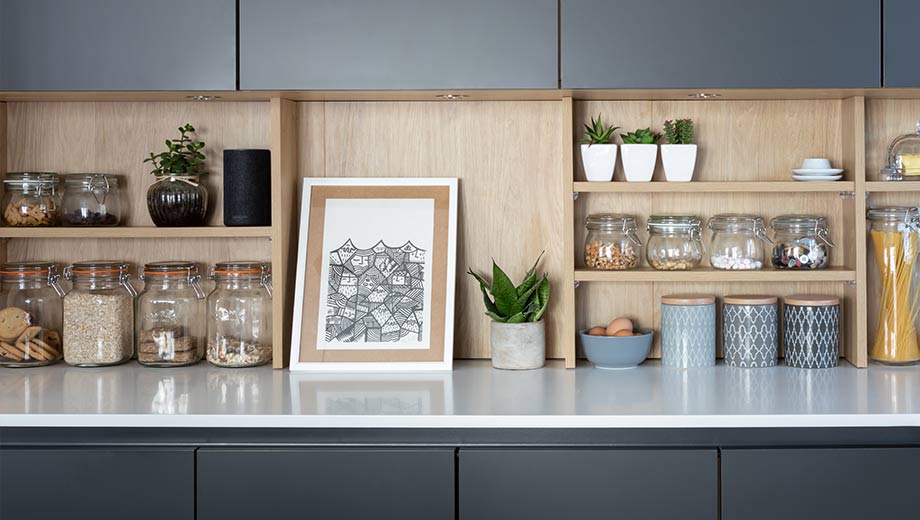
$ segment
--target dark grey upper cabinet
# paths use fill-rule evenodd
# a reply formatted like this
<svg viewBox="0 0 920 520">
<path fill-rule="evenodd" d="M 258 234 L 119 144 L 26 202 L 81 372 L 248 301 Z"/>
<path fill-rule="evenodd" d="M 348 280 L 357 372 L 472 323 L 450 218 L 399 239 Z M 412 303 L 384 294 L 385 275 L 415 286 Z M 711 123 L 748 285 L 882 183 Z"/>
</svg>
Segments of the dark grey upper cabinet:
<svg viewBox="0 0 920 520">
<path fill-rule="evenodd" d="M 640 2 L 629 0 L 561 0 L 561 43 L 562 87 L 567 88 L 837 88 L 879 87 L 881 79 L 880 52 L 880 0 L 731 0 L 659 0 Z M 909 39 L 912 31 L 905 30 L 903 36 Z M 917 0 L 899 0 L 908 4 Z M 906 25 L 914 18 L 905 18 Z"/>
<path fill-rule="evenodd" d="M 916 65 L 920 58 L 920 50 L 917 45 L 917 36 L 916 22 L 920 17 L 920 0 L 885 0 L 883 4 L 884 14 L 884 62 L 883 87 L 920 87 L 920 69 Z"/>
<path fill-rule="evenodd" d="M 236 88 L 236 2 L 232 0 L 0 0 L 0 89 L 46 91 L 67 90 L 232 90 Z"/>
<path fill-rule="evenodd" d="M 577 519 L 657 519 L 714 520 L 718 517 L 718 456 L 715 450 L 476 449 L 459 449 L 459 520 L 499 520 L 516 519 L 539 520 Z"/>
<path fill-rule="evenodd" d="M 885 448 L 881 449 L 858 448 L 854 449 L 795 449 L 723 450 L 721 459 L 722 505 L 722 520 L 805 520 L 822 519 L 849 520 L 917 518 L 916 475 L 920 462 L 920 449 Z"/>
<path fill-rule="evenodd" d="M 521 89 L 558 87 L 558 8 L 555 0 L 314 0 L 240 0 L 240 88 L 245 89 L 310 89 L 327 90 L 350 89 L 382 90 L 397 89 Z"/>
</svg>

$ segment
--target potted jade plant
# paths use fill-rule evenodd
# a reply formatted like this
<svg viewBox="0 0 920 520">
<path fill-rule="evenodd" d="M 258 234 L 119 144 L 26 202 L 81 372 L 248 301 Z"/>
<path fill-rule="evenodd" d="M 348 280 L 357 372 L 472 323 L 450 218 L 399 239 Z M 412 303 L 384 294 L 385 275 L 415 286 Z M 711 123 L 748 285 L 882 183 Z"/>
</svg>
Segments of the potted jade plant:
<svg viewBox="0 0 920 520">
<path fill-rule="evenodd" d="M 206 143 L 194 139 L 190 134 L 196 131 L 190 123 L 178 128 L 180 134 L 178 139 L 167 139 L 165 143 L 167 150 L 158 154 L 151 153 L 143 162 L 152 164 L 153 169 L 150 173 L 155 176 L 155 180 L 147 192 L 147 204 L 149 213 L 155 225 L 163 227 L 199 226 L 204 224 L 208 203 L 207 189 L 201 183 L 201 176 L 205 174 L 204 165 L 205 156 L 201 151 Z"/>
<path fill-rule="evenodd" d="M 587 180 L 593 182 L 610 182 L 613 177 L 617 154 L 617 145 L 610 143 L 613 133 L 620 127 L 604 127 L 600 115 L 596 118 L 591 118 L 591 125 L 585 124 L 585 131 L 581 146 L 582 160 Z"/>
<path fill-rule="evenodd" d="M 623 142 L 621 146 L 623 167 L 626 179 L 630 182 L 646 182 L 651 181 L 658 153 L 658 147 L 657 143 L 660 138 L 660 134 L 652 132 L 649 128 L 636 130 L 620 136 Z"/>
<path fill-rule="evenodd" d="M 691 119 L 679 119 L 675 121 L 670 120 L 664 121 L 664 132 L 668 144 L 661 145 L 662 163 L 667 181 L 676 182 L 686 182 L 691 181 L 695 165 L 697 153 L 697 144 L 692 144 L 693 134 L 693 123 Z"/>
<path fill-rule="evenodd" d="M 536 272 L 542 253 L 530 270 L 526 272 L 523 280 L 517 287 L 500 267 L 493 261 L 491 283 L 470 269 L 468 273 L 478 281 L 482 293 L 487 315 L 491 318 L 491 357 L 493 367 L 498 369 L 523 370 L 541 368 L 545 362 L 545 327 L 543 318 L 550 294 L 550 286 L 546 274 L 538 278 Z"/>
</svg>

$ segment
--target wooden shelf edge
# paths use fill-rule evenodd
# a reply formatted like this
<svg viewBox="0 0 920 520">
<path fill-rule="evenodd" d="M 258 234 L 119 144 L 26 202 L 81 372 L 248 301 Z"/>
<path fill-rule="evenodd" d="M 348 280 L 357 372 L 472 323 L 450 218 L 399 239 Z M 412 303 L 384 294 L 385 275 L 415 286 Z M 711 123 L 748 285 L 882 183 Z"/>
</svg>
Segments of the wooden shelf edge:
<svg viewBox="0 0 920 520">
<path fill-rule="evenodd" d="M 871 193 L 874 192 L 920 192 L 920 181 L 869 181 L 865 183 L 866 185 L 866 191 Z"/>
<path fill-rule="evenodd" d="M 215 227 L 178 227 L 174 228 L 152 227 L 57 227 L 39 228 L 17 227 L 0 227 L 0 238 L 65 239 L 110 238 L 271 238 L 272 227 Z"/>
<path fill-rule="evenodd" d="M 575 269 L 575 281 L 584 282 L 775 282 L 848 282 L 856 280 L 856 270 L 836 268 L 821 270 L 793 270 L 785 271 L 770 269 L 742 271 L 716 270 L 710 268 L 687 271 L 658 271 L 647 268 L 619 271 L 603 271 L 588 269 Z"/>
<path fill-rule="evenodd" d="M 574 192 L 579 193 L 683 193 L 700 192 L 747 193 L 770 192 L 846 192 L 855 191 L 855 181 L 818 182 L 774 181 L 752 181 L 748 182 L 740 181 L 714 182 L 667 182 L 663 181 L 641 182 L 626 182 L 622 181 L 602 182 L 588 182 L 580 181 L 574 183 Z"/>
</svg>

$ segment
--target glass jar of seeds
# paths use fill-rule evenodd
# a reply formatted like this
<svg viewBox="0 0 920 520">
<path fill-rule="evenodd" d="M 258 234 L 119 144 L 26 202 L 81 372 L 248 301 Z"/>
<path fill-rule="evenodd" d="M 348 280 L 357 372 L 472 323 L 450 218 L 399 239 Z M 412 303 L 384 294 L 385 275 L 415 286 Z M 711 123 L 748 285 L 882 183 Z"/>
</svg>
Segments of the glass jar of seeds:
<svg viewBox="0 0 920 520">
<path fill-rule="evenodd" d="M 87 367 L 113 365 L 125 362 L 134 355 L 134 300 L 137 294 L 129 281 L 128 265 L 120 262 L 108 261 L 90 261 L 73 264 L 64 269 L 65 278 L 72 281 L 73 289 L 64 297 L 63 348 L 65 362 L 74 366 Z"/>
<path fill-rule="evenodd" d="M 27 367 L 47 365 L 58 361 L 61 357 L 62 300 L 64 292 L 59 283 L 57 265 L 45 262 L 18 262 L 3 264 L 0 268 L 0 365 L 11 367 Z"/>
<path fill-rule="evenodd" d="M 822 269 L 828 266 L 830 249 L 836 245 L 830 239 L 827 223 L 824 217 L 809 215 L 783 215 L 772 219 L 771 223 L 774 233 L 771 259 L 773 266 L 779 269 Z"/>
<path fill-rule="evenodd" d="M 587 235 L 585 242 L 585 263 L 587 267 L 602 270 L 625 270 L 637 267 L 640 262 L 640 255 L 643 244 L 638 236 L 636 220 L 633 216 L 618 214 L 591 214 L 586 220 Z"/>
<path fill-rule="evenodd" d="M 200 277 L 198 267 L 192 262 L 158 262 L 146 264 L 139 277 L 144 283 L 144 288 L 137 299 L 137 361 L 145 366 L 164 367 L 190 365 L 198 362 L 202 357 L 206 325 L 204 317 L 204 292 L 200 285 Z"/>
<path fill-rule="evenodd" d="M 7 174 L 3 182 L 5 191 L 1 203 L 3 220 L 7 226 L 16 227 L 42 227 L 59 225 L 61 200 L 58 188 L 59 178 L 57 174 L 44 172 L 12 172 Z"/>
<path fill-rule="evenodd" d="M 649 217 L 647 224 L 649 236 L 646 246 L 646 258 L 650 266 L 657 270 L 690 270 L 698 266 L 702 260 L 704 252 L 700 219 L 694 216 L 672 216 L 654 215 Z"/>
<path fill-rule="evenodd" d="M 257 366 L 270 362 L 272 358 L 272 296 L 270 263 L 242 261 L 218 263 L 209 270 L 208 276 L 215 281 L 215 287 L 207 299 L 207 360 L 216 366 L 233 368 Z"/>
</svg>

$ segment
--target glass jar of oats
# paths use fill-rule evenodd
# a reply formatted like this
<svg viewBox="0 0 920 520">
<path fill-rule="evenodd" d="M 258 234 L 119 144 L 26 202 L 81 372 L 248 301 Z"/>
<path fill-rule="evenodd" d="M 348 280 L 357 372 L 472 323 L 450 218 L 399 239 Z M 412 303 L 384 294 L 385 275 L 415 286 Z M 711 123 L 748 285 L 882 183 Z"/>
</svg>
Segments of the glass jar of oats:
<svg viewBox="0 0 920 520">
<path fill-rule="evenodd" d="M 71 365 L 83 367 L 114 365 L 128 361 L 134 354 L 134 300 L 137 295 L 129 280 L 128 265 L 120 262 L 108 261 L 90 261 L 73 264 L 64 269 L 65 278 L 72 282 L 74 288 L 64 297 L 63 342 L 64 361 Z"/>
</svg>

